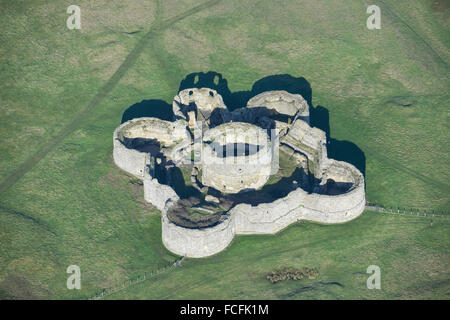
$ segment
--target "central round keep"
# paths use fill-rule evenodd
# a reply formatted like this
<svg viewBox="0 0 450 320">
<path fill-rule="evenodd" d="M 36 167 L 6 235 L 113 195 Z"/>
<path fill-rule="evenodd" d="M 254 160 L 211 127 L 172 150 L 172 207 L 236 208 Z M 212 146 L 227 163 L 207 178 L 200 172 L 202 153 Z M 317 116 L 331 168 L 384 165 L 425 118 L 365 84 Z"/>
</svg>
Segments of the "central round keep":
<svg viewBox="0 0 450 320">
<path fill-rule="evenodd" d="M 207 131 L 204 135 L 202 141 L 202 154 L 201 161 L 202 171 L 201 178 L 202 184 L 216 189 L 224 193 L 234 193 L 255 190 L 263 186 L 269 178 L 271 171 L 272 156 L 271 143 L 266 130 L 249 123 L 239 122 L 231 122 L 222 124 Z"/>
</svg>

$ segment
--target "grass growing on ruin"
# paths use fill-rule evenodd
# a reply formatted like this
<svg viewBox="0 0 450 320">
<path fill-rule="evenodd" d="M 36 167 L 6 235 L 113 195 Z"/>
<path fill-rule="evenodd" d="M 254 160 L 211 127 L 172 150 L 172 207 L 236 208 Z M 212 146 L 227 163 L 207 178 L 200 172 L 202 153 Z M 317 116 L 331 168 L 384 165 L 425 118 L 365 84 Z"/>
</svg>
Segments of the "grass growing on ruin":
<svg viewBox="0 0 450 320">
<path fill-rule="evenodd" d="M 212 70 L 223 74 L 232 92 L 250 90 L 254 82 L 269 75 L 284 74 L 305 78 L 312 86 L 312 103 L 328 109 L 331 138 L 354 142 L 365 153 L 367 198 L 371 201 L 391 206 L 448 211 L 449 202 L 448 86 L 448 9 L 443 1 L 416 0 L 405 2 L 388 0 L 381 2 L 382 30 L 366 30 L 366 9 L 363 2 L 287 1 L 281 6 L 274 1 L 221 1 L 193 15 L 182 14 L 203 1 L 160 1 L 105 3 L 82 1 L 82 31 L 71 31 L 66 28 L 66 1 L 27 1 L 2 1 L 0 51 L 3 60 L 0 73 L 0 174 L 2 183 L 28 159 L 65 133 L 64 139 L 53 147 L 43 159 L 27 169 L 24 176 L 0 195 L 0 298 L 86 298 L 101 290 L 173 261 L 176 257 L 165 249 L 161 242 L 160 216 L 154 208 L 144 203 L 142 189 L 112 163 L 112 135 L 127 107 L 146 99 L 163 100 L 170 104 L 183 78 L 189 73 Z M 310 223 L 290 227 L 277 236 L 238 236 L 226 251 L 207 259 L 187 259 L 183 266 L 123 291 L 117 298 L 403 298 L 448 298 L 449 223 L 420 218 L 367 213 L 348 224 L 329 226 Z M 275 268 L 318 267 L 319 278 L 273 284 L 263 277 Z M 372 264 L 378 264 L 382 271 L 382 291 L 367 290 L 365 269 Z M 81 266 L 82 290 L 66 290 L 66 267 L 73 264 Z M 157 23 L 178 14 L 177 22 L 158 29 Z M 150 29 L 156 32 L 145 37 Z"/>
<path fill-rule="evenodd" d="M 279 164 L 278 162 L 279 167 L 278 171 L 274 174 L 270 176 L 266 184 L 269 185 L 277 183 L 280 179 L 284 178 L 288 178 L 291 177 L 297 167 L 302 167 L 294 161 L 296 160 L 291 156 L 290 156 L 283 151 L 279 149 Z"/>
</svg>

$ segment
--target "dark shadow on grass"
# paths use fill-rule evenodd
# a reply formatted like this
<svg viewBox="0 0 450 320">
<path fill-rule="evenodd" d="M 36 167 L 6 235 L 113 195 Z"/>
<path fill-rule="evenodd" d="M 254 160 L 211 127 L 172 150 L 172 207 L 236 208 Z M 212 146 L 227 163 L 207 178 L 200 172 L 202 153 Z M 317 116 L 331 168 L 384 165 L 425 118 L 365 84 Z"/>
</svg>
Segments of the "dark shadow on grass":
<svg viewBox="0 0 450 320">
<path fill-rule="evenodd" d="M 128 108 L 126 110 L 123 114 L 121 123 L 137 118 L 146 117 L 153 117 L 158 118 L 162 120 L 172 121 L 174 117 L 172 106 L 166 102 L 162 100 L 156 100 L 152 99 L 150 100 L 144 100 L 138 103 L 134 104 Z"/>
<path fill-rule="evenodd" d="M 328 144 L 328 155 L 330 158 L 351 163 L 365 175 L 365 157 L 364 152 L 353 143 L 349 141 L 342 141 L 331 138 L 329 120 L 329 110 L 322 106 L 312 107 L 312 90 L 308 81 L 302 77 L 296 77 L 286 74 L 268 76 L 256 81 L 253 85 L 251 90 L 245 91 L 231 92 L 226 79 L 219 73 L 210 71 L 205 73 L 201 72 L 188 74 L 180 83 L 179 91 L 193 87 L 200 88 L 204 87 L 211 88 L 215 90 L 222 95 L 224 102 L 230 110 L 246 106 L 247 102 L 253 97 L 265 91 L 278 90 L 283 90 L 293 94 L 300 94 L 307 101 L 310 108 L 310 120 L 311 126 L 316 127 L 326 132 Z"/>
<path fill-rule="evenodd" d="M 282 198 L 286 196 L 297 187 L 294 181 L 305 181 L 305 177 L 308 175 L 300 168 L 296 168 L 290 177 L 283 177 L 274 184 L 266 184 L 260 189 L 241 193 L 226 195 L 225 194 L 224 198 L 229 198 L 233 203 L 233 205 L 237 205 L 242 203 L 251 204 L 253 207 L 262 203 L 271 203 L 277 199 Z M 307 188 L 305 185 L 305 189 Z"/>
<path fill-rule="evenodd" d="M 324 107 L 319 105 L 313 108 L 310 107 L 310 123 L 312 127 L 316 127 L 324 131 L 325 131 L 327 139 L 327 153 L 329 158 L 350 163 L 360 170 L 365 178 L 366 161 L 365 154 L 360 148 L 350 141 L 342 141 L 332 138 L 330 134 L 329 115 L 329 111 Z"/>
<path fill-rule="evenodd" d="M 254 83 L 251 90 L 245 91 L 231 92 L 228 86 L 227 80 L 219 73 L 212 71 L 204 73 L 202 72 L 188 74 L 180 83 L 179 91 L 190 88 L 202 88 L 204 87 L 216 90 L 222 97 L 229 110 L 234 110 L 241 107 L 245 107 L 248 101 L 253 97 L 265 91 L 280 90 L 284 90 L 294 94 L 301 94 L 311 106 L 311 88 L 309 83 L 304 77 L 296 78 L 287 74 L 267 76 L 259 80 Z"/>
</svg>

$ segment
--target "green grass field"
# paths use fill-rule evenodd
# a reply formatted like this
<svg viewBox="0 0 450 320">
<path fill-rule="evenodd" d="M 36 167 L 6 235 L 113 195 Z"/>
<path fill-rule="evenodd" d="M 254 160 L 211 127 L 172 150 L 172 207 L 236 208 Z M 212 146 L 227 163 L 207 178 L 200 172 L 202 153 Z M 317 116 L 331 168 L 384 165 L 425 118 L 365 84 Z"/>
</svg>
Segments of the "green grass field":
<svg viewBox="0 0 450 320">
<path fill-rule="evenodd" d="M 118 286 L 127 280 L 167 264 L 179 258 L 166 250 L 161 241 L 161 225 L 158 211 L 144 202 L 142 186 L 115 166 L 112 160 L 112 135 L 128 106 L 147 99 L 163 100 L 170 104 L 184 77 L 194 72 L 214 71 L 222 74 L 232 92 L 250 90 L 256 81 L 269 75 L 286 74 L 307 79 L 312 89 L 312 104 L 328 109 L 331 138 L 351 141 L 363 151 L 366 158 L 366 188 L 368 200 L 386 206 L 441 212 L 449 217 L 435 218 L 366 212 L 354 221 L 340 225 L 305 224 L 292 226 L 275 236 L 238 236 L 226 251 L 206 259 L 185 259 L 181 268 L 174 268 L 107 297 L 125 299 L 208 298 L 315 299 L 450 298 L 450 184 L 449 105 L 450 19 L 448 2 L 442 0 L 376 1 L 381 10 L 381 30 L 367 30 L 366 1 L 286 1 L 281 5 L 275 1 L 172 1 L 80 1 L 82 30 L 66 29 L 68 1 L 50 1 L 0 0 L 0 187 L 0 298 L 86 299 L 106 288 Z M 281 267 L 316 267 L 320 276 L 314 280 L 284 281 L 273 284 L 264 278 L 267 273 Z M 66 268 L 73 264 L 81 266 L 82 290 L 68 290 Z M 382 290 L 367 290 L 368 265 L 381 266 Z"/>
</svg>

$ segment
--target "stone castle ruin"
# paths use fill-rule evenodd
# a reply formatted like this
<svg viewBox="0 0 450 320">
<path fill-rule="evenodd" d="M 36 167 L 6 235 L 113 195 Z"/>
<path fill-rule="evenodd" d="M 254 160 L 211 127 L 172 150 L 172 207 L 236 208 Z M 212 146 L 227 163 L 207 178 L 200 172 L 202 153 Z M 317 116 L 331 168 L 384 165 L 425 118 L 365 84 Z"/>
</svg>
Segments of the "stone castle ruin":
<svg viewBox="0 0 450 320">
<path fill-rule="evenodd" d="M 173 101 L 174 121 L 167 121 L 151 117 L 132 119 L 119 126 L 114 132 L 114 160 L 117 166 L 143 181 L 144 198 L 162 212 L 162 239 L 165 246 L 174 253 L 189 257 L 205 257 L 219 252 L 228 246 L 236 234 L 273 234 L 299 220 L 308 220 L 323 223 L 341 223 L 354 219 L 364 211 L 365 203 L 364 178 L 360 171 L 349 163 L 327 158 L 327 139 L 324 131 L 310 126 L 309 106 L 302 96 L 284 91 L 266 91 L 249 100 L 246 107 L 229 111 L 219 93 L 209 88 L 192 88 L 178 92 Z M 296 168 L 289 178 L 281 175 L 290 168 Z"/>
</svg>

